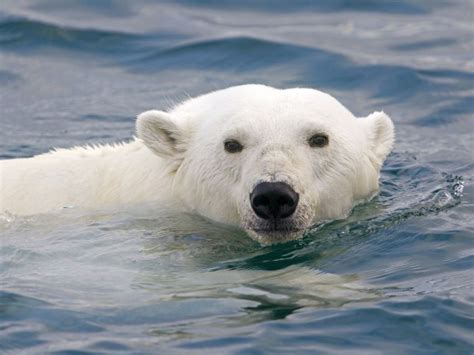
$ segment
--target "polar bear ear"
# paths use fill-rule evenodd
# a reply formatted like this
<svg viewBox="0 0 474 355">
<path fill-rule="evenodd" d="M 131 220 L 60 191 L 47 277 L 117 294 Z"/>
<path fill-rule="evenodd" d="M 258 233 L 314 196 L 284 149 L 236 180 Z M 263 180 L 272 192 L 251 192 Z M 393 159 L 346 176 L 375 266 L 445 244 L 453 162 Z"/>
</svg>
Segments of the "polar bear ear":
<svg viewBox="0 0 474 355">
<path fill-rule="evenodd" d="M 142 139 L 146 146 L 156 154 L 164 158 L 180 159 L 182 157 L 185 150 L 185 142 L 184 135 L 181 128 L 173 121 L 172 115 L 161 111 L 151 110 L 142 113 L 137 117 L 136 130 L 138 138 Z"/>
<path fill-rule="evenodd" d="M 361 120 L 365 127 L 368 136 L 370 148 L 378 160 L 381 165 L 392 149 L 394 141 L 394 126 L 390 117 L 383 112 L 374 112 Z"/>
</svg>

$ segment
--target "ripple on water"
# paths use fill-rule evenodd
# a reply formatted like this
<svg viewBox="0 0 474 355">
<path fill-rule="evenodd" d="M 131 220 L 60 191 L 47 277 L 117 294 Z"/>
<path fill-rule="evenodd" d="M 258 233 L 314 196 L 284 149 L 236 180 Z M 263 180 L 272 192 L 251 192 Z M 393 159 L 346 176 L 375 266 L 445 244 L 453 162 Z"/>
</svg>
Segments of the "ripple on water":
<svg viewBox="0 0 474 355">
<path fill-rule="evenodd" d="M 472 56 L 466 44 L 472 36 L 468 10 L 459 2 L 415 4 L 411 1 L 327 1 L 217 2 L 213 1 L 135 2 L 78 0 L 66 6 L 59 0 L 23 1 L 3 0 L 6 4 L 0 15 L 0 85 L 3 114 L 0 118 L 0 158 L 27 157 L 56 147 L 116 140 L 132 136 L 135 113 L 174 104 L 175 98 L 246 82 L 261 82 L 279 87 L 300 86 L 316 87 L 333 94 L 359 115 L 384 108 L 397 124 L 397 143 L 382 172 L 381 193 L 370 202 L 357 206 L 348 218 L 315 226 L 299 241 L 262 247 L 237 230 L 176 211 L 170 206 L 144 206 L 122 211 L 83 211 L 73 206 L 58 213 L 30 217 L 0 216 L 0 349 L 13 352 L 56 353 L 86 352 L 181 353 L 196 350 L 220 353 L 358 352 L 433 353 L 469 353 L 474 346 L 471 339 L 473 291 L 472 168 L 470 122 L 472 114 Z"/>
</svg>

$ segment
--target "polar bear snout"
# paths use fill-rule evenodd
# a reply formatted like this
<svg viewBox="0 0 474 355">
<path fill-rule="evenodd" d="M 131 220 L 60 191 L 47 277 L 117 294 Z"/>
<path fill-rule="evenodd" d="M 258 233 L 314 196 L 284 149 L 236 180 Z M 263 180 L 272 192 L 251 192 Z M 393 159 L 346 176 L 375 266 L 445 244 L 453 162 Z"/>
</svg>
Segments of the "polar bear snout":
<svg viewBox="0 0 474 355">
<path fill-rule="evenodd" d="M 285 183 L 281 182 L 263 182 L 258 184 L 250 194 L 250 200 L 251 206 L 256 215 L 261 218 L 267 220 L 279 220 L 289 217 L 294 214 L 298 204 L 299 199 L 299 195 L 294 191 L 292 187 Z"/>
</svg>

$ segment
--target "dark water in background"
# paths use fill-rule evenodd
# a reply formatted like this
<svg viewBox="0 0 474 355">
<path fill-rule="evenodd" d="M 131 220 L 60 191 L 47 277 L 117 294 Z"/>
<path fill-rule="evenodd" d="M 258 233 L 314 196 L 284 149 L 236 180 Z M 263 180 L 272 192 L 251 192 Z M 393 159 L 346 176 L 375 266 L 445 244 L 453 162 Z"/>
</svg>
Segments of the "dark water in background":
<svg viewBox="0 0 474 355">
<path fill-rule="evenodd" d="M 473 353 L 474 288 L 473 203 L 473 114 L 474 108 L 473 1 L 465 1 L 232 1 L 178 1 L 170 2 L 98 0 L 59 1 L 3 0 L 0 5 L 0 158 L 26 157 L 57 147 L 122 140 L 133 135 L 134 115 L 150 108 L 164 109 L 186 97 L 241 83 L 262 83 L 280 87 L 311 86 L 331 93 L 359 116 L 382 109 L 390 114 L 397 127 L 397 144 L 383 171 L 381 195 L 375 200 L 357 208 L 348 220 L 331 223 L 309 233 L 302 241 L 271 247 L 260 247 L 238 232 L 207 223 L 193 216 L 175 216 L 170 211 L 85 214 L 72 210 L 56 215 L 19 218 L 4 216 L 0 223 L 0 352 L 115 352 L 290 353 L 332 352 L 371 353 Z"/>
</svg>

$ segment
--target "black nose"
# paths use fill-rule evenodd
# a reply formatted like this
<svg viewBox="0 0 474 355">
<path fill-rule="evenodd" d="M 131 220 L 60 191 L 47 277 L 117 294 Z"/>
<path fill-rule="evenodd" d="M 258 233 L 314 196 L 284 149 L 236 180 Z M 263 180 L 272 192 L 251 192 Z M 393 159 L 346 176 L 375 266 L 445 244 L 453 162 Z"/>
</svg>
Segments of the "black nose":
<svg viewBox="0 0 474 355">
<path fill-rule="evenodd" d="M 258 217 L 265 219 L 282 219 L 291 216 L 295 211 L 299 200 L 299 196 L 288 184 L 280 182 L 263 182 L 256 186 L 250 195 L 250 200 L 252 208 Z"/>
</svg>

